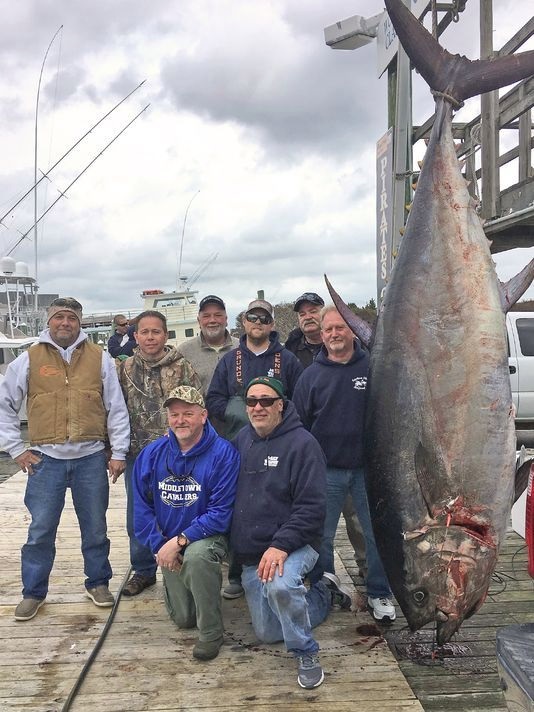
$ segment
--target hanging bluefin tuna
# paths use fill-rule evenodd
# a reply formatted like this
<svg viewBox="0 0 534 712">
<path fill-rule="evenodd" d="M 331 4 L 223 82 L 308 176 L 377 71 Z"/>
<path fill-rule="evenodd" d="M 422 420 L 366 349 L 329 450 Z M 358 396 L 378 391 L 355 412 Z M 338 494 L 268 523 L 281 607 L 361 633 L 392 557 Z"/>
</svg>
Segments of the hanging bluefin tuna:
<svg viewBox="0 0 534 712">
<path fill-rule="evenodd" d="M 386 0 L 387 9 L 403 47 L 435 94 L 436 114 L 410 216 L 380 311 L 371 349 L 365 440 L 366 481 L 377 544 L 393 590 L 412 630 L 436 620 L 438 643 L 447 642 L 465 618 L 473 614 L 484 601 L 508 523 L 514 486 L 515 456 L 514 417 L 509 376 L 504 312 L 518 299 L 534 278 L 534 260 L 506 286 L 498 282 L 488 243 L 458 164 L 452 133 L 452 112 L 465 98 L 503 86 L 534 73 L 534 51 L 490 60 L 472 61 L 445 51 L 399 0 Z M 333 299 L 357 335 L 366 341 L 370 339 L 332 289 Z"/>
</svg>

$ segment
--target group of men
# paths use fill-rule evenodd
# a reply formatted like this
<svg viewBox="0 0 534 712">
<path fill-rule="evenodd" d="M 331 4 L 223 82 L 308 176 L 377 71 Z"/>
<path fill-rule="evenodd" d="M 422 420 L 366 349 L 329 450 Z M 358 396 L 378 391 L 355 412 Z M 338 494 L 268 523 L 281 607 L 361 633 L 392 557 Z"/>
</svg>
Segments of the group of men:
<svg viewBox="0 0 534 712">
<path fill-rule="evenodd" d="M 229 335 L 223 299 L 210 294 L 199 302 L 199 335 L 176 347 L 167 344 L 166 318 L 157 311 L 143 311 L 131 325 L 122 313 L 116 316 L 108 354 L 91 343 L 81 328 L 82 306 L 73 298 L 58 298 L 49 306 L 48 325 L 35 345 L 11 363 L 0 389 L 0 444 L 28 474 L 25 503 L 32 517 L 26 544 L 22 548 L 22 599 L 15 611 L 16 620 L 31 620 L 45 601 L 55 554 L 55 535 L 69 486 L 80 527 L 86 592 L 96 606 L 111 606 L 109 546 L 105 525 L 110 486 L 124 471 L 127 496 L 127 520 L 132 574 L 122 593 L 133 597 L 156 583 L 156 568 L 161 566 L 165 601 L 170 617 L 181 628 L 197 627 L 200 633 L 192 655 L 202 661 L 216 657 L 223 642 L 221 562 L 229 555 L 229 580 L 222 594 L 229 599 L 245 594 L 256 636 L 264 642 L 282 641 L 298 660 L 298 684 L 307 689 L 319 686 L 324 678 L 312 629 L 325 619 L 333 604 L 350 608 L 350 598 L 340 587 L 334 571 L 333 539 L 343 506 L 350 494 L 366 543 L 368 605 L 376 620 L 394 621 L 391 593 L 374 541 L 364 483 L 361 454 L 364 396 L 369 358 L 334 307 L 326 307 L 319 294 L 305 293 L 294 302 L 300 325 L 282 347 L 275 329 L 273 305 L 261 298 L 250 302 L 242 317 L 244 333 L 239 341 Z M 30 449 L 22 441 L 17 413 L 27 397 Z"/>
</svg>

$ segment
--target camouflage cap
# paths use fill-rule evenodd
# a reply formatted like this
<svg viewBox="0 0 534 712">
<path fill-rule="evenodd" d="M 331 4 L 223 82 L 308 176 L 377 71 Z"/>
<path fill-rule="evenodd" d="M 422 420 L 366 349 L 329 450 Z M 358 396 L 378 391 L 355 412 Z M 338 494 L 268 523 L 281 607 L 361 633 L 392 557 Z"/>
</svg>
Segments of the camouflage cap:
<svg viewBox="0 0 534 712">
<path fill-rule="evenodd" d="M 191 386 L 182 385 L 175 388 L 170 392 L 163 404 L 163 407 L 168 407 L 173 400 L 179 400 L 191 404 L 196 404 L 204 408 L 205 408 L 204 400 L 201 394 L 198 390 Z"/>
</svg>

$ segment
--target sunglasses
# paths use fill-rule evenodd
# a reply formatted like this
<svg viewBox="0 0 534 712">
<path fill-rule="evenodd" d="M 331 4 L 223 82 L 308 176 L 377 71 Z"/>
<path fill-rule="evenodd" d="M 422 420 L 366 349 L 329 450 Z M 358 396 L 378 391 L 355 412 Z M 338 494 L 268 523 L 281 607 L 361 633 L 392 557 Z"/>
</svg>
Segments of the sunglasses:
<svg viewBox="0 0 534 712">
<path fill-rule="evenodd" d="M 78 301 L 73 298 L 66 297 L 68 298 L 56 298 L 51 302 L 50 306 L 63 307 L 68 307 L 68 308 L 81 311 L 82 310 L 82 306 Z"/>
<path fill-rule="evenodd" d="M 244 399 L 247 407 L 253 408 L 259 403 L 262 408 L 267 408 L 272 406 L 276 401 L 282 399 L 279 397 L 266 397 L 258 398 L 248 397 Z"/>
<path fill-rule="evenodd" d="M 117 323 L 117 326 L 122 327 L 128 326 L 129 324 L 128 322 L 124 322 L 122 323 Z"/>
<path fill-rule="evenodd" d="M 246 320 L 252 323 L 256 323 L 258 322 L 265 325 L 272 323 L 272 317 L 267 314 L 261 314 L 247 313 L 245 316 Z"/>
</svg>

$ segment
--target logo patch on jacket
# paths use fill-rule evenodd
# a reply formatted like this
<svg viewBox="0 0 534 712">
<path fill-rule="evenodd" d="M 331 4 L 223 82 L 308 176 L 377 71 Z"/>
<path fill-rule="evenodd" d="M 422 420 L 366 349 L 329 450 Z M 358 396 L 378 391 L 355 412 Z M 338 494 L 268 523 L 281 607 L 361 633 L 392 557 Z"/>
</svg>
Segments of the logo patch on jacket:
<svg viewBox="0 0 534 712">
<path fill-rule="evenodd" d="M 40 366 L 39 371 L 39 375 L 45 377 L 51 377 L 56 376 L 61 374 L 61 369 L 56 366 L 52 364 L 46 365 L 47 364 Z"/>
<path fill-rule="evenodd" d="M 168 506 L 177 507 L 190 506 L 197 501 L 202 490 L 201 486 L 190 474 L 183 477 L 170 476 L 158 483 L 161 501 Z"/>
<path fill-rule="evenodd" d="M 357 377 L 352 379 L 354 389 L 359 390 L 365 390 L 367 381 L 367 377 L 363 376 L 364 377 Z"/>
<path fill-rule="evenodd" d="M 279 457 L 277 456 L 268 456 L 264 461 L 264 467 L 277 467 L 278 465 Z"/>
</svg>

